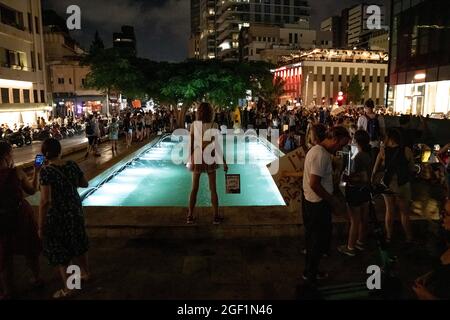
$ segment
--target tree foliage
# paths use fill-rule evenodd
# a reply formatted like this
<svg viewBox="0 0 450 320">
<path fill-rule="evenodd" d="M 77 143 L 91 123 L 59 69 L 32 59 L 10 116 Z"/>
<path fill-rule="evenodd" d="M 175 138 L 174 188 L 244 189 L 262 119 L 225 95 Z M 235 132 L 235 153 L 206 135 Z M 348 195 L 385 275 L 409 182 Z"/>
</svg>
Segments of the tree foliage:
<svg viewBox="0 0 450 320">
<path fill-rule="evenodd" d="M 364 89 L 359 79 L 358 75 L 354 75 L 356 76 L 353 76 L 348 86 L 347 91 L 347 101 L 350 102 L 357 104 L 360 102 L 363 97 L 364 93 Z"/>
</svg>

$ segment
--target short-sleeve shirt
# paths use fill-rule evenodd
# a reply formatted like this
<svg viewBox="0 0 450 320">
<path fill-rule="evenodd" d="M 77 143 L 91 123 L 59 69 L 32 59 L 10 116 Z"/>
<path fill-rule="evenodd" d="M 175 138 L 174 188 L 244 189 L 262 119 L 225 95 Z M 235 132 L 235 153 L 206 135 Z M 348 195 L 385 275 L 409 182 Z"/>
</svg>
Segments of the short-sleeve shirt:
<svg viewBox="0 0 450 320">
<path fill-rule="evenodd" d="M 325 148 L 320 145 L 316 145 L 310 149 L 305 158 L 303 177 L 303 184 L 304 196 L 307 201 L 316 203 L 324 200 L 316 194 L 310 187 L 310 175 L 312 174 L 321 177 L 321 184 L 326 191 L 331 194 L 333 193 L 332 162 L 331 155 Z"/>
</svg>

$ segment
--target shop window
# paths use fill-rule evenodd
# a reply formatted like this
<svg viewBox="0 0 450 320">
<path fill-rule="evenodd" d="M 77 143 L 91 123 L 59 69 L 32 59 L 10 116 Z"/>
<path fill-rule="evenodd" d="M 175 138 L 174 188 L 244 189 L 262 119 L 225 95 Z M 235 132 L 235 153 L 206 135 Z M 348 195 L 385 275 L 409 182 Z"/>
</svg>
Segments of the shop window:
<svg viewBox="0 0 450 320">
<path fill-rule="evenodd" d="M 46 101 L 45 96 L 45 92 L 44 90 L 40 90 L 40 93 L 41 103 L 45 103 Z"/>
<path fill-rule="evenodd" d="M 38 92 L 37 90 L 33 90 L 33 93 L 34 103 L 38 103 L 39 102 L 38 99 Z"/>
<path fill-rule="evenodd" d="M 30 103 L 30 90 L 28 89 L 24 89 L 23 92 L 24 103 Z"/>
</svg>

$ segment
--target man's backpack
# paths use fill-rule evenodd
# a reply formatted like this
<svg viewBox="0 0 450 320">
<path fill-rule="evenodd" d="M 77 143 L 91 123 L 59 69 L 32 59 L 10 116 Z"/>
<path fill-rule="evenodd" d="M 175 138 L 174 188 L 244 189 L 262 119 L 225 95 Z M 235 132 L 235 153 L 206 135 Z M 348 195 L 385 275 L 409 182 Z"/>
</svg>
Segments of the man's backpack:
<svg viewBox="0 0 450 320">
<path fill-rule="evenodd" d="M 367 131 L 369 135 L 371 141 L 374 141 L 379 140 L 380 136 L 380 127 L 378 119 L 378 116 L 374 117 L 375 118 L 366 117 L 367 119 Z"/>
<path fill-rule="evenodd" d="M 92 121 L 87 121 L 86 123 L 86 127 L 85 131 L 86 135 L 94 135 L 94 129 L 92 123 Z"/>
</svg>

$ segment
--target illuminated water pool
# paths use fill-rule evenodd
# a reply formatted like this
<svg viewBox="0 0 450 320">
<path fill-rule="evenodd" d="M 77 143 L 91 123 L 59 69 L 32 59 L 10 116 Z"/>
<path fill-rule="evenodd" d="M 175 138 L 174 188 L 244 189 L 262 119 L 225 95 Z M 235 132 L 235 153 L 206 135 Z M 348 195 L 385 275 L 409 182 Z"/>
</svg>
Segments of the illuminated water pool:
<svg viewBox="0 0 450 320">
<path fill-rule="evenodd" d="M 171 159 L 172 150 L 178 144 L 184 142 L 175 142 L 164 139 L 138 155 L 126 164 L 122 164 L 110 171 L 109 175 L 92 190 L 92 183 L 89 191 L 85 190 L 82 194 L 84 206 L 154 206 L 187 207 L 191 186 L 191 174 L 183 164 L 179 165 L 174 164 Z M 241 194 L 225 194 L 225 174 L 222 165 L 217 171 L 217 185 L 219 196 L 219 202 L 221 206 L 273 206 L 286 205 L 266 166 L 269 163 L 276 159 L 275 151 L 271 151 L 266 142 L 258 141 L 251 141 L 241 142 L 241 148 L 237 148 L 237 141 L 227 139 L 229 145 L 234 143 L 236 159 L 246 158 L 245 164 L 229 164 L 229 173 L 241 175 Z M 211 206 L 207 175 L 202 174 L 197 201 L 197 206 Z M 242 149 L 242 143 L 246 145 Z M 101 180 L 97 179 L 97 183 Z"/>
</svg>

